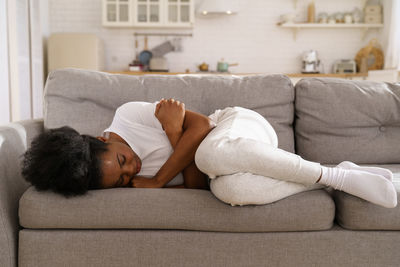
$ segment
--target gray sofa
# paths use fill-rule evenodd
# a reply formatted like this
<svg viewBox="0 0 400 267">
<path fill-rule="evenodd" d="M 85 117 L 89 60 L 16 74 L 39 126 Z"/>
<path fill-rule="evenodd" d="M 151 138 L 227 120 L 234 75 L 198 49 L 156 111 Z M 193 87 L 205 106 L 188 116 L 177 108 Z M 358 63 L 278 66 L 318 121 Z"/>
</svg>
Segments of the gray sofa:
<svg viewBox="0 0 400 267">
<path fill-rule="evenodd" d="M 342 192 L 320 189 L 300 193 L 267 205 L 232 206 L 217 199 L 210 191 L 193 189 L 154 189 L 118 188 L 103 190 L 92 190 L 86 195 L 68 199 L 50 192 L 38 192 L 23 180 L 20 174 L 21 155 L 26 149 L 33 137 L 47 128 L 69 125 L 85 134 L 98 135 L 111 122 L 114 110 L 123 103 L 130 101 L 152 101 L 171 97 L 184 101 L 186 108 L 208 115 L 216 109 L 231 106 L 241 106 L 255 110 L 268 119 L 277 132 L 280 148 L 299 154 L 304 158 L 329 165 L 348 160 L 361 164 L 383 166 L 393 171 L 397 189 L 400 193 L 400 86 L 393 84 L 332 79 L 303 79 L 294 87 L 288 78 L 282 75 L 227 76 L 188 75 L 168 76 L 128 76 L 73 69 L 53 71 L 47 78 L 44 103 L 45 109 L 44 119 L 20 122 L 0 126 L 0 266 L 248 266 L 400 266 L 400 206 L 390 209 L 377 206 Z"/>
</svg>

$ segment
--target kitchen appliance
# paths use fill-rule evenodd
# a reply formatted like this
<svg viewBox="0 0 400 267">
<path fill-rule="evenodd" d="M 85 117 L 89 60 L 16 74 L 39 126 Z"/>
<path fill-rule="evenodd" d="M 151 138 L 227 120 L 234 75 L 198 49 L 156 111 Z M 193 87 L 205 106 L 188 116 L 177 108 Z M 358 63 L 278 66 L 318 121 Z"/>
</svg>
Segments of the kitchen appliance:
<svg viewBox="0 0 400 267">
<path fill-rule="evenodd" d="M 310 51 L 306 51 L 303 55 L 302 62 L 302 73 L 320 73 L 320 60 L 318 59 L 318 55 L 317 51 L 313 50 L 308 50 Z"/>
<path fill-rule="evenodd" d="M 161 57 L 170 52 L 174 51 L 175 49 L 171 41 L 167 41 L 155 47 L 151 50 L 153 56 L 156 57 Z"/>
<path fill-rule="evenodd" d="M 208 71 L 209 65 L 204 62 L 200 65 L 198 65 L 199 71 Z"/>
<path fill-rule="evenodd" d="M 104 48 L 103 43 L 100 38 L 93 34 L 79 33 L 55 33 L 50 35 L 47 48 L 48 57 L 48 70 L 49 72 L 56 69 L 65 68 L 76 68 L 96 70 L 100 71 L 104 70 Z"/>
<path fill-rule="evenodd" d="M 168 62 L 164 55 L 170 52 L 175 50 L 175 48 L 171 42 L 167 41 L 155 47 L 151 50 L 151 52 L 153 56 L 150 60 L 149 67 L 150 71 L 161 72 L 168 72 L 169 70 Z"/>
<path fill-rule="evenodd" d="M 154 57 L 150 60 L 150 64 L 149 67 L 151 71 L 158 72 L 168 72 L 169 70 L 168 62 L 166 58 L 164 57 Z"/>
<path fill-rule="evenodd" d="M 356 73 L 356 63 L 354 60 L 350 60 L 344 59 L 346 60 L 339 60 L 334 63 L 334 66 L 333 73 Z"/>
<path fill-rule="evenodd" d="M 230 63 L 224 62 L 224 61 L 223 57 L 217 64 L 217 71 L 220 72 L 228 72 L 228 68 L 231 66 L 238 66 L 238 63 L 228 64 Z"/>
</svg>

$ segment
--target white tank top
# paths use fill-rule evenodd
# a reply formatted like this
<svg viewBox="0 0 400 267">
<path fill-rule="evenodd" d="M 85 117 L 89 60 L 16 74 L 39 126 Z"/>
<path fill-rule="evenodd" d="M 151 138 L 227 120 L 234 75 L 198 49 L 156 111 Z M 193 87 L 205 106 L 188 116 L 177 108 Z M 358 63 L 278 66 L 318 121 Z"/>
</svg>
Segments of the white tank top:
<svg viewBox="0 0 400 267">
<path fill-rule="evenodd" d="M 143 102 L 129 102 L 124 104 L 117 109 L 112 122 L 110 126 L 104 130 L 103 135 L 107 138 L 110 132 L 114 132 L 126 141 L 139 157 L 142 161 L 141 171 L 137 175 L 147 177 L 154 177 L 163 164 L 164 164 L 173 152 L 173 149 L 166 134 L 163 130 L 161 124 L 155 116 L 154 114 L 156 106 L 158 102 L 153 103 Z M 167 184 L 169 186 L 183 184 L 183 177 L 182 173 L 180 173 Z"/>
</svg>

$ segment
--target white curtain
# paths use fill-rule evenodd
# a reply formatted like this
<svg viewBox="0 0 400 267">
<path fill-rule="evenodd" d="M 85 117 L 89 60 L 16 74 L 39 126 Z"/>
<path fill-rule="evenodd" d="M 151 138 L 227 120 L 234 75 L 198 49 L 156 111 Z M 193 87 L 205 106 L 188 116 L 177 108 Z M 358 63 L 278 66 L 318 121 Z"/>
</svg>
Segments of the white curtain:
<svg viewBox="0 0 400 267">
<path fill-rule="evenodd" d="M 43 75 L 43 50 L 41 29 L 40 2 L 45 0 L 0 0 L 0 107 L 0 124 L 9 122 L 42 117 Z"/>
<path fill-rule="evenodd" d="M 7 5 L 6 0 L 0 0 L 0 124 L 9 122 L 11 117 L 10 112 L 10 92 L 9 94 L 10 89 L 9 74 L 8 55 L 9 51 L 8 46 L 8 36 L 7 9 Z"/>
<path fill-rule="evenodd" d="M 385 60 L 384 69 L 395 69 L 400 70 L 400 0 L 392 0 L 387 2 L 389 7 L 384 11 L 386 11 L 385 16 L 388 16 L 388 29 L 386 34 L 387 42 L 385 49 L 386 53 L 385 54 Z"/>
</svg>

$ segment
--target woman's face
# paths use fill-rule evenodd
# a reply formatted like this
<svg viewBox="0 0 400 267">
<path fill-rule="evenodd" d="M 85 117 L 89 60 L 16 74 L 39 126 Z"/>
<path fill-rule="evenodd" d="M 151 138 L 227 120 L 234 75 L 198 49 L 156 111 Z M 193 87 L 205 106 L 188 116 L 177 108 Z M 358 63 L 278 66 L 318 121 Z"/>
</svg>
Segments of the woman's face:
<svg viewBox="0 0 400 267">
<path fill-rule="evenodd" d="M 134 177 L 140 172 L 141 166 L 141 161 L 137 154 L 131 149 L 129 145 L 118 141 L 111 141 L 108 139 L 103 140 L 107 143 L 108 150 L 100 156 L 101 164 L 101 169 L 103 174 L 102 181 L 102 188 L 125 187 L 132 187 L 131 183 Z"/>
</svg>

